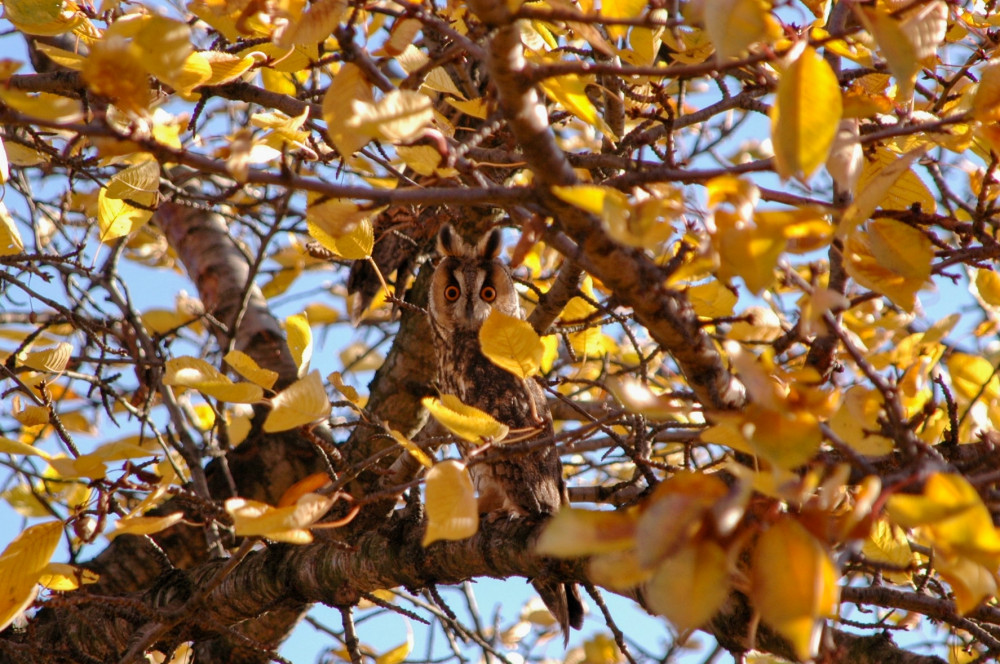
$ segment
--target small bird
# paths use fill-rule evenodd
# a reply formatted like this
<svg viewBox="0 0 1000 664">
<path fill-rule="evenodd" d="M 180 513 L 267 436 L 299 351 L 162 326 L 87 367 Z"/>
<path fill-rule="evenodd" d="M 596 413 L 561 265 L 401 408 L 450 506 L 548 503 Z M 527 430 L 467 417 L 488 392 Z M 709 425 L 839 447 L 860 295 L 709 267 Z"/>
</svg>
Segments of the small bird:
<svg viewBox="0 0 1000 664">
<path fill-rule="evenodd" d="M 498 445 L 483 462 L 470 464 L 469 469 L 479 497 L 479 511 L 484 514 L 503 513 L 527 516 L 550 516 L 569 503 L 560 457 L 554 446 L 552 418 L 541 386 L 534 380 L 521 378 L 494 364 L 482 352 L 479 337 L 480 328 L 494 308 L 512 317 L 524 318 L 509 268 L 498 258 L 502 239 L 500 229 L 494 229 L 475 244 L 466 243 L 449 224 L 439 231 L 437 245 L 441 258 L 434 271 L 429 298 L 430 323 L 437 355 L 438 385 L 442 393 L 453 394 L 466 404 L 484 411 L 513 430 L 536 431 L 527 440 L 551 441 L 520 452 L 504 454 L 504 446 Z M 576 584 L 537 578 L 531 582 L 559 624 L 568 643 L 570 627 L 580 629 L 585 611 Z M 462 455 L 468 455 L 470 448 L 462 447 Z"/>
</svg>

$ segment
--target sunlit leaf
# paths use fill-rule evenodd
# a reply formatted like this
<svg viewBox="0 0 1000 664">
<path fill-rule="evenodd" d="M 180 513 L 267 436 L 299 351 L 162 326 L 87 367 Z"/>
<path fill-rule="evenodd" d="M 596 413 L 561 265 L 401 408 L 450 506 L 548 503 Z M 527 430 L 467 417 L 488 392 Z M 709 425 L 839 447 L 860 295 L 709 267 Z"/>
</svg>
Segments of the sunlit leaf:
<svg viewBox="0 0 1000 664">
<path fill-rule="evenodd" d="M 29 93 L 4 86 L 0 86 L 0 100 L 14 110 L 32 118 L 60 123 L 70 123 L 77 122 L 83 118 L 83 106 L 79 100 L 45 92 L 37 93 Z"/>
<path fill-rule="evenodd" d="M 41 372 L 48 373 L 59 374 L 65 370 L 74 350 L 72 344 L 62 342 L 53 348 L 32 352 L 26 355 L 20 363 L 21 365 Z"/>
<path fill-rule="evenodd" d="M 181 512 L 175 512 L 170 514 L 159 516 L 137 516 L 119 519 L 115 524 L 115 528 L 106 535 L 110 539 L 126 534 L 135 535 L 149 535 L 161 532 L 183 521 L 185 515 Z"/>
<path fill-rule="evenodd" d="M 427 516 L 427 527 L 421 543 L 425 547 L 438 540 L 461 540 L 473 536 L 478 530 L 478 508 L 471 476 L 463 463 L 453 460 L 447 460 L 434 465 L 427 473 L 425 491 L 425 509 Z"/>
<path fill-rule="evenodd" d="M 39 577 L 39 584 L 51 590 L 60 591 L 69 591 L 78 589 L 81 585 L 96 583 L 100 577 L 98 573 L 88 569 L 62 563 L 54 563 L 50 562 L 44 569 Z"/>
<path fill-rule="evenodd" d="M 420 401 L 430 412 L 432 416 L 454 434 L 467 441 L 476 443 L 486 439 L 499 441 L 506 437 L 509 430 L 507 426 L 499 422 L 487 413 L 477 408 L 464 404 L 455 395 L 445 394 L 438 398 L 425 397 Z"/>
<path fill-rule="evenodd" d="M 563 76 L 547 78 L 540 81 L 540 85 L 548 96 L 568 111 L 588 124 L 596 128 L 609 137 L 617 138 L 611 129 L 600 115 L 588 96 L 586 90 L 588 82 L 584 77 L 574 74 L 569 74 Z"/>
<path fill-rule="evenodd" d="M 836 617 L 839 600 L 839 589 L 836 583 L 837 571 L 828 554 L 821 545 L 805 528 L 792 518 L 786 517 L 774 524 L 760 536 L 754 549 L 751 574 L 752 580 L 751 600 L 764 621 L 790 642 L 797 656 L 804 661 L 816 656 L 819 649 L 823 618 Z"/>
<path fill-rule="evenodd" d="M 996 271 L 981 268 L 977 271 L 975 279 L 975 286 L 981 298 L 988 304 L 995 307 L 1000 307 L 1000 275 Z"/>
<path fill-rule="evenodd" d="M 29 606 L 36 596 L 38 580 L 49 562 L 63 534 L 63 525 L 59 520 L 29 527 L 19 534 L 6 548 L 0 556 L 0 630 L 6 629 L 17 616 Z"/>
<path fill-rule="evenodd" d="M 527 322 L 503 313 L 494 307 L 479 331 L 479 339 L 483 353 L 492 363 L 521 378 L 526 379 L 538 373 L 544 351 L 544 346 L 539 336 Z"/>
<path fill-rule="evenodd" d="M 925 154 L 925 149 L 919 148 L 900 156 L 884 148 L 877 148 L 872 156 L 866 157 L 856 189 L 857 195 L 854 201 L 844 214 L 838 226 L 838 235 L 845 235 L 869 218 L 878 206 L 884 209 L 907 210 L 918 204 L 922 212 L 933 213 L 936 208 L 934 197 L 916 174 L 910 168 L 913 163 Z"/>
<path fill-rule="evenodd" d="M 770 15 L 769 5 L 760 0 L 706 0 L 703 10 L 706 30 L 716 50 L 717 58 L 722 62 L 745 53 L 753 44 L 780 35 L 779 23 Z"/>
<path fill-rule="evenodd" d="M 712 618 L 729 594 L 729 561 L 726 553 L 716 542 L 704 541 L 686 546 L 660 563 L 651 579 L 645 587 L 645 595 L 652 610 L 668 618 L 678 632 L 682 633 L 699 627 Z"/>
<path fill-rule="evenodd" d="M 285 329 L 288 346 L 300 376 L 305 374 L 308 369 L 312 354 L 312 334 L 307 317 L 302 314 L 296 314 L 285 319 Z"/>
<path fill-rule="evenodd" d="M 277 372 L 262 368 L 250 357 L 241 351 L 237 350 L 233 350 L 226 354 L 224 358 L 225 362 L 235 371 L 242 376 L 253 383 L 265 389 L 271 389 L 275 383 L 279 376 Z"/>
<path fill-rule="evenodd" d="M 237 403 L 254 403 L 263 399 L 263 391 L 260 386 L 249 383 L 233 383 L 230 379 L 203 360 L 186 356 L 168 360 L 163 381 L 165 385 L 183 386 L 195 389 L 209 396 L 226 402 Z"/>
<path fill-rule="evenodd" d="M 324 388 L 319 372 L 314 370 L 277 394 L 271 400 L 273 408 L 264 423 L 263 428 L 265 432 L 283 431 L 311 424 L 329 417 L 332 408 Z"/>
<path fill-rule="evenodd" d="M 310 493 L 299 499 L 295 504 L 284 507 L 274 507 L 262 502 L 241 498 L 232 498 L 225 501 L 225 508 L 232 518 L 236 536 L 261 536 L 276 541 L 300 544 L 306 544 L 313 540 L 312 533 L 307 529 L 327 513 L 334 503 L 335 497 Z"/>
<path fill-rule="evenodd" d="M 865 232 L 857 230 L 849 236 L 845 245 L 845 268 L 849 275 L 862 285 L 885 295 L 905 310 L 912 311 L 916 302 L 916 293 L 925 286 L 930 276 L 934 254 L 931 242 L 923 232 L 897 221 L 888 219 L 878 219 L 871 222 Z"/>
<path fill-rule="evenodd" d="M 904 570 L 914 565 L 914 557 L 913 552 L 901 528 L 892 524 L 887 520 L 882 518 L 874 522 L 870 533 L 863 543 L 862 552 L 866 559 Z M 887 569 L 881 572 L 887 579 L 894 583 L 903 584 L 908 583 L 912 573 Z"/>
<path fill-rule="evenodd" d="M 563 558 L 568 558 L 624 551 L 635 548 L 636 515 L 632 512 L 596 511 L 571 508 L 563 508 L 547 523 L 538 541 L 536 549 L 539 554 Z"/>
<path fill-rule="evenodd" d="M 355 100 L 350 103 L 351 114 L 344 125 L 347 130 L 354 131 L 370 138 L 381 138 L 392 143 L 411 141 L 423 130 L 433 117 L 430 98 L 416 91 L 393 89 L 377 102 Z"/>
<path fill-rule="evenodd" d="M 687 297 L 695 311 L 700 317 L 709 318 L 714 318 L 732 315 L 738 299 L 737 295 L 718 280 L 711 280 L 705 283 L 689 287 L 686 291 Z"/>
<path fill-rule="evenodd" d="M 429 468 L 433 466 L 433 460 L 428 454 L 415 443 L 395 430 L 391 430 L 391 434 L 396 441 L 412 456 L 425 467 Z"/>
<path fill-rule="evenodd" d="M 637 557 L 640 565 L 648 569 L 656 567 L 661 561 L 674 555 L 682 548 L 691 544 L 693 538 L 707 525 L 713 509 L 728 493 L 728 489 L 719 478 L 708 474 L 682 471 L 661 483 L 646 502 L 637 522 L 635 534 Z"/>
<path fill-rule="evenodd" d="M 824 57 L 810 47 L 806 47 L 798 58 L 788 66 L 779 80 L 776 101 L 771 112 L 771 132 L 777 172 L 785 179 L 797 176 L 807 181 L 815 170 L 826 161 L 838 129 L 842 107 L 840 88 L 837 77 Z"/>
<path fill-rule="evenodd" d="M 24 251 L 24 244 L 19 231 L 12 217 L 7 211 L 5 207 L 0 207 L 0 256 L 6 256 L 15 255 Z"/>
<path fill-rule="evenodd" d="M 854 385 L 845 393 L 840 407 L 829 421 L 829 426 L 838 438 L 847 444 L 858 453 L 871 456 L 881 456 L 891 453 L 895 447 L 892 440 L 878 434 L 881 429 L 878 420 L 883 415 L 881 394 L 874 390 L 861 385 Z"/>
</svg>

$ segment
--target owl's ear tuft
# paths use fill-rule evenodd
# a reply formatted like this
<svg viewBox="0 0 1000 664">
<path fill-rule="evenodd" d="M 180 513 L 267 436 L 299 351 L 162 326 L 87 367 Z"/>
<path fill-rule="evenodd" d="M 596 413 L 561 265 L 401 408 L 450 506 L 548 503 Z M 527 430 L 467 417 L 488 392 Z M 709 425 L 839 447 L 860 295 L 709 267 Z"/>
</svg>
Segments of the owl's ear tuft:
<svg viewBox="0 0 1000 664">
<path fill-rule="evenodd" d="M 476 252 L 480 258 L 490 260 L 497 258 L 500 252 L 502 240 L 501 228 L 494 228 L 477 243 Z"/>
<path fill-rule="evenodd" d="M 453 256 L 461 254 L 461 250 L 464 244 L 461 239 L 457 237 L 455 232 L 450 224 L 444 224 L 440 229 L 437 238 L 437 249 L 439 254 L 443 256 Z"/>
</svg>

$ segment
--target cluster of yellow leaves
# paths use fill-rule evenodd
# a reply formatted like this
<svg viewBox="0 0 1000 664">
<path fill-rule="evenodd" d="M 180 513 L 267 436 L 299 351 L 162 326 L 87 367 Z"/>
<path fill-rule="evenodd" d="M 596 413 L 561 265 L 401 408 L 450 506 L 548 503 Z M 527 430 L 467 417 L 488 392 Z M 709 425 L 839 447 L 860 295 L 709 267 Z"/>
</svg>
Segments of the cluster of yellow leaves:
<svg viewBox="0 0 1000 664">
<path fill-rule="evenodd" d="M 637 188 L 633 190 L 632 200 L 621 191 L 602 185 L 553 186 L 552 192 L 563 201 L 592 214 L 600 219 L 611 237 L 624 244 L 647 249 L 656 247 L 667 241 L 674 231 L 673 222 L 679 219 L 684 210 L 681 191 L 667 184 L 646 189 Z"/>
<path fill-rule="evenodd" d="M 743 552 L 749 541 L 736 530 L 748 505 L 750 486 L 741 481 L 731 488 L 713 475 L 682 471 L 660 484 L 651 496 L 637 508 L 616 512 L 563 509 L 549 522 L 538 543 L 538 553 L 560 557 L 590 556 L 588 574 L 595 582 L 623 592 L 641 585 L 651 608 L 668 618 L 680 633 L 699 628 L 715 614 L 734 587 L 744 587 L 763 620 L 791 642 L 798 656 L 806 660 L 817 652 L 823 618 L 836 616 L 839 599 L 837 570 L 825 545 L 792 516 L 782 516 L 755 538 L 747 569 Z"/>
<path fill-rule="evenodd" d="M 949 473 L 935 473 L 928 478 L 921 495 L 896 494 L 890 498 L 886 506 L 888 514 L 894 523 L 904 528 L 912 529 L 919 542 L 934 549 L 933 565 L 943 578 L 951 585 L 959 613 L 966 614 L 976 608 L 981 602 L 997 594 L 997 571 L 1000 567 L 1000 532 L 994 525 L 989 511 L 973 486 L 961 475 Z"/>
<path fill-rule="evenodd" d="M 730 175 L 724 175 L 707 182 L 708 205 L 712 213 L 709 228 L 718 278 L 727 281 L 735 277 L 741 277 L 751 292 L 758 294 L 773 283 L 779 258 L 786 252 L 805 253 L 826 246 L 832 237 L 833 230 L 825 212 L 808 206 L 786 211 L 756 210 L 760 195 L 758 188 L 749 181 Z"/>
<path fill-rule="evenodd" d="M 835 392 L 817 387 L 820 383 L 818 375 L 808 370 L 786 371 L 776 365 L 768 353 L 758 358 L 741 348 L 737 342 L 727 342 L 726 349 L 739 376 L 743 382 L 751 399 L 750 405 L 741 413 L 719 413 L 715 418 L 717 422 L 702 433 L 702 441 L 723 445 L 755 455 L 772 467 L 789 470 L 804 464 L 818 452 L 823 436 L 819 423 L 833 413 L 837 401 Z"/>
</svg>

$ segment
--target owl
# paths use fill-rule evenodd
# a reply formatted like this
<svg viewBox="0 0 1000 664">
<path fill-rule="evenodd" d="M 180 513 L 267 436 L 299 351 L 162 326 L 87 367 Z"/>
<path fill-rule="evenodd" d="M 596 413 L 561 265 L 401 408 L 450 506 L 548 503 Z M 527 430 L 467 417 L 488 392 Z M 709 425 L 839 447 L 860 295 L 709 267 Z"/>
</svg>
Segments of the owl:
<svg viewBox="0 0 1000 664">
<path fill-rule="evenodd" d="M 474 245 L 466 243 L 448 224 L 439 233 L 437 244 L 441 258 L 434 272 L 429 297 L 429 309 L 434 348 L 437 354 L 438 386 L 442 393 L 455 395 L 464 403 L 484 411 L 511 429 L 526 430 L 532 439 L 553 439 L 553 426 L 545 395 L 535 379 L 523 379 L 492 363 L 482 352 L 478 332 L 493 309 L 513 317 L 524 318 L 509 269 L 498 257 L 501 246 L 501 230 L 495 229 Z M 500 444 L 487 461 L 470 465 L 470 471 L 478 496 L 480 513 L 503 513 L 529 516 L 552 515 L 568 502 L 561 461 L 552 444 L 535 446 L 526 452 L 504 454 Z M 583 606 L 576 585 L 534 579 L 533 585 L 562 628 L 566 641 L 570 626 L 579 629 L 583 618 Z"/>
</svg>

